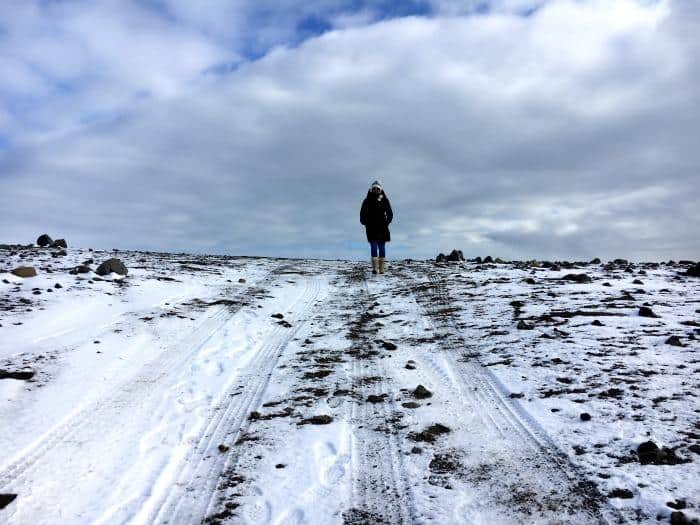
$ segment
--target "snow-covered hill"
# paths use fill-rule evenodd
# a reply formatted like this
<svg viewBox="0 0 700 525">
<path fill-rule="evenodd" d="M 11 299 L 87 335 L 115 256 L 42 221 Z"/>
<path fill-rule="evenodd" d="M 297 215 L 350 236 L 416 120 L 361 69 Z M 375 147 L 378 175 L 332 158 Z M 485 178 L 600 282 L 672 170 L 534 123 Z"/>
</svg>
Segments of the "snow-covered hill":
<svg viewBox="0 0 700 525">
<path fill-rule="evenodd" d="M 75 250 L 54 258 L 50 249 L 0 249 L 0 523 L 309 523 L 543 523 L 690 522 L 700 506 L 700 354 L 700 280 L 683 274 L 689 264 L 585 264 L 556 266 L 521 263 L 478 263 L 390 262 L 387 275 L 372 276 L 365 263 Z M 91 270 L 110 257 L 120 258 L 129 269 L 128 276 L 98 276 Z M 19 278 L 9 271 L 21 265 L 35 267 L 37 277 Z M 69 272 L 88 260 L 89 270 Z"/>
</svg>

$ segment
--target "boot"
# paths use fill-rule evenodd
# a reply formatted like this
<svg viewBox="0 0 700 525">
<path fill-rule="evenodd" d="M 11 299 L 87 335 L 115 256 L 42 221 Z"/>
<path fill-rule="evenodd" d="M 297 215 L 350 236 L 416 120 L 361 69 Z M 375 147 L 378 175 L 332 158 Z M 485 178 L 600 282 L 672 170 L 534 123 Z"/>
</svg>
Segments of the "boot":
<svg viewBox="0 0 700 525">
<path fill-rule="evenodd" d="M 374 274 L 378 274 L 379 264 L 378 260 L 379 261 L 378 257 L 372 257 L 372 273 Z"/>
<path fill-rule="evenodd" d="M 378 260 L 378 270 L 380 274 L 384 274 L 385 268 L 385 258 L 383 257 L 379 257 Z"/>
</svg>

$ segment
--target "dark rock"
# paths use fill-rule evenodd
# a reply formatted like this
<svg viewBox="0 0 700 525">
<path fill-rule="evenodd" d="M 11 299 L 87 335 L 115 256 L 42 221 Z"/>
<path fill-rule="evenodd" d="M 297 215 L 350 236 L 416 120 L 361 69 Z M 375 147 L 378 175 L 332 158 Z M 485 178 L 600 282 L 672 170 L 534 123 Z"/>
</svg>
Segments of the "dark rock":
<svg viewBox="0 0 700 525">
<path fill-rule="evenodd" d="M 424 399 L 432 397 L 432 392 L 430 391 L 422 385 L 419 384 L 416 388 L 412 393 L 412 396 L 418 399 Z"/>
<path fill-rule="evenodd" d="M 334 419 L 329 415 L 315 415 L 311 417 L 303 419 L 297 425 L 313 424 L 311 425 L 323 425 L 331 423 Z"/>
<path fill-rule="evenodd" d="M 30 380 L 35 374 L 35 372 L 30 370 L 12 371 L 8 371 L 0 369 L 0 379 Z"/>
<path fill-rule="evenodd" d="M 415 362 L 411 361 L 408 361 L 405 366 L 406 369 L 410 370 L 414 370 L 416 369 Z"/>
<path fill-rule="evenodd" d="M 596 319 L 591 324 L 591 325 L 596 326 L 605 326 L 601 321 Z"/>
<path fill-rule="evenodd" d="M 413 454 L 420 454 L 422 453 L 422 449 L 423 448 L 415 446 L 417 447 L 412 447 L 411 452 Z"/>
<path fill-rule="evenodd" d="M 494 261 L 492 257 L 490 256 L 488 256 L 484 258 L 483 263 L 493 263 Z"/>
<path fill-rule="evenodd" d="M 0 494 L 0 509 L 2 509 L 9 505 L 10 503 L 16 499 L 17 495 L 18 494 L 10 494 L 6 493 L 4 494 Z"/>
<path fill-rule="evenodd" d="M 128 271 L 127 267 L 123 264 L 121 260 L 115 258 L 111 258 L 104 262 L 97 268 L 96 273 L 102 276 L 107 275 L 111 273 L 116 273 L 120 275 L 127 275 Z"/>
<path fill-rule="evenodd" d="M 592 418 L 590 414 L 583 412 L 585 413 L 581 413 L 580 416 L 581 421 L 590 421 Z"/>
<path fill-rule="evenodd" d="M 36 242 L 37 245 L 41 247 L 45 247 L 51 245 L 53 241 L 49 235 L 47 234 L 43 234 L 38 237 L 38 238 Z"/>
<path fill-rule="evenodd" d="M 700 263 L 699 263 L 694 266 L 688 269 L 686 272 L 687 275 L 693 277 L 700 277 Z"/>
<path fill-rule="evenodd" d="M 453 249 L 449 256 L 447 256 L 447 261 L 452 262 L 458 262 L 463 261 L 465 260 L 462 251 L 460 250 Z"/>
<path fill-rule="evenodd" d="M 612 263 L 618 266 L 628 266 L 628 261 L 624 259 L 615 259 Z"/>
<path fill-rule="evenodd" d="M 591 264 L 601 264 L 601 260 L 597 257 L 593 259 L 588 263 Z"/>
<path fill-rule="evenodd" d="M 524 398 L 524 393 L 510 393 L 509 396 L 512 399 L 519 399 Z"/>
<path fill-rule="evenodd" d="M 89 266 L 82 264 L 80 265 L 75 267 L 68 272 L 72 275 L 83 274 L 91 272 L 92 270 Z"/>
<path fill-rule="evenodd" d="M 670 336 L 664 343 L 672 346 L 682 347 L 685 347 L 685 345 L 678 336 L 674 335 L 675 336 Z"/>
<path fill-rule="evenodd" d="M 16 268 L 11 271 L 12 274 L 19 277 L 26 278 L 35 277 L 37 274 L 35 267 L 21 266 Z"/>
<path fill-rule="evenodd" d="M 633 284 L 638 285 L 642 285 L 645 283 L 639 279 L 635 279 L 632 283 Z"/>
<path fill-rule="evenodd" d="M 224 453 L 228 452 L 230 449 L 230 447 L 224 444 L 219 444 L 218 447 L 219 452 Z"/>
<path fill-rule="evenodd" d="M 282 469 L 286 467 L 286 465 L 284 464 L 278 463 L 280 464 L 276 464 L 275 467 L 277 469 Z"/>
<path fill-rule="evenodd" d="M 417 432 L 412 432 L 408 434 L 408 438 L 414 441 L 423 442 L 434 443 L 438 436 L 451 432 L 451 430 L 447 427 L 441 424 L 437 423 L 425 428 L 423 431 L 416 433 Z"/>
<path fill-rule="evenodd" d="M 56 239 L 51 243 L 51 247 L 54 248 L 67 248 L 67 243 L 65 239 Z"/>
<path fill-rule="evenodd" d="M 59 289 L 63 288 L 61 287 L 63 286 L 59 283 L 55 283 L 54 288 Z"/>
<path fill-rule="evenodd" d="M 394 343 L 387 341 L 383 341 L 382 344 L 382 346 L 384 349 L 392 351 L 397 349 L 397 345 L 394 344 Z"/>
<path fill-rule="evenodd" d="M 271 315 L 272 318 L 281 319 L 283 319 L 284 315 L 280 313 L 276 313 Z"/>
<path fill-rule="evenodd" d="M 670 525 L 700 525 L 700 521 L 695 518 L 692 519 L 687 517 L 683 512 L 679 511 L 675 511 L 671 513 L 670 520 Z"/>
<path fill-rule="evenodd" d="M 246 279 L 242 278 L 239 278 L 238 281 L 238 283 L 242 283 L 240 284 L 246 283 Z"/>
<path fill-rule="evenodd" d="M 588 283 L 592 282 L 592 278 L 586 274 L 580 273 L 582 274 L 568 274 L 560 278 L 562 280 L 570 281 L 578 283 Z"/>
<path fill-rule="evenodd" d="M 377 403 L 383 403 L 386 399 L 389 396 L 386 394 L 376 395 L 372 394 L 367 397 L 366 401 L 370 403 L 376 404 Z"/>
<path fill-rule="evenodd" d="M 608 498 L 630 499 L 634 497 L 634 494 L 628 489 L 623 489 L 617 488 L 608 493 Z"/>
<path fill-rule="evenodd" d="M 525 279 L 525 283 L 532 285 L 538 284 L 534 278 L 530 277 L 529 277 Z"/>
<path fill-rule="evenodd" d="M 517 325 L 517 329 L 522 330 L 530 330 L 534 329 L 534 325 L 532 325 L 523 320 L 520 320 Z"/>
<path fill-rule="evenodd" d="M 442 263 L 447 262 L 447 258 L 443 253 L 439 253 L 437 257 L 436 258 L 436 262 L 438 263 Z"/>
<path fill-rule="evenodd" d="M 462 467 L 460 460 L 454 454 L 446 453 L 436 453 L 431 460 L 429 464 L 429 468 L 431 472 L 439 474 L 444 474 L 458 471 Z"/>
<path fill-rule="evenodd" d="M 51 254 L 53 258 L 56 258 L 66 256 L 67 254 L 66 250 L 60 250 L 56 252 L 54 252 Z"/>
<path fill-rule="evenodd" d="M 654 313 L 651 308 L 650 308 L 646 306 L 639 307 L 639 311 L 638 315 L 642 317 L 653 318 L 659 318 L 660 316 Z"/>
<path fill-rule="evenodd" d="M 421 406 L 419 403 L 412 401 L 408 401 L 410 402 L 406 402 L 402 403 L 402 407 L 409 409 L 416 409 L 420 407 Z"/>
<path fill-rule="evenodd" d="M 672 508 L 676 510 L 682 510 L 686 508 L 688 503 L 684 500 L 677 500 L 674 502 L 667 502 L 666 505 L 670 508 Z"/>
<path fill-rule="evenodd" d="M 674 465 L 691 462 L 690 461 L 677 456 L 674 450 L 666 447 L 659 448 L 653 441 L 648 441 L 638 445 L 637 452 L 639 462 L 644 465 L 650 464 L 659 465 Z"/>
</svg>

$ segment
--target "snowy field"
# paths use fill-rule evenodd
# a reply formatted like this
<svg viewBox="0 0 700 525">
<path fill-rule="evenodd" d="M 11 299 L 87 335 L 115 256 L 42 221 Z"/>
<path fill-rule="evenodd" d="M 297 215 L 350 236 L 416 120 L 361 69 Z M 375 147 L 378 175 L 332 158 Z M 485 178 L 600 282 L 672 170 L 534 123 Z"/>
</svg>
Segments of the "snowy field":
<svg viewBox="0 0 700 525">
<path fill-rule="evenodd" d="M 624 261 L 555 266 L 520 263 L 390 261 L 387 275 L 372 276 L 365 263 L 76 250 L 53 258 L 51 249 L 0 249 L 0 523 L 26 524 L 217 523 L 282 524 L 474 523 L 691 523 L 700 513 L 700 343 L 700 279 L 683 275 L 689 263 L 628 264 Z M 127 278 L 69 271 L 90 259 L 90 270 L 112 256 L 121 259 L 129 269 Z M 36 267 L 37 277 L 19 278 L 9 271 L 21 265 Z"/>
</svg>

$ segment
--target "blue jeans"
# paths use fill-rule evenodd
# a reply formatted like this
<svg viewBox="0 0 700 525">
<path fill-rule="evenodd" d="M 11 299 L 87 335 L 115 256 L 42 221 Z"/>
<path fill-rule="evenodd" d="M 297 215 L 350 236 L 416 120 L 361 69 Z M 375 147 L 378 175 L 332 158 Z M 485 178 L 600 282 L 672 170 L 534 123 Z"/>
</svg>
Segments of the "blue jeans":
<svg viewBox="0 0 700 525">
<path fill-rule="evenodd" d="M 378 257 L 385 258 L 385 241 L 370 241 L 371 252 L 371 256 L 374 257 L 380 256 Z"/>
</svg>

